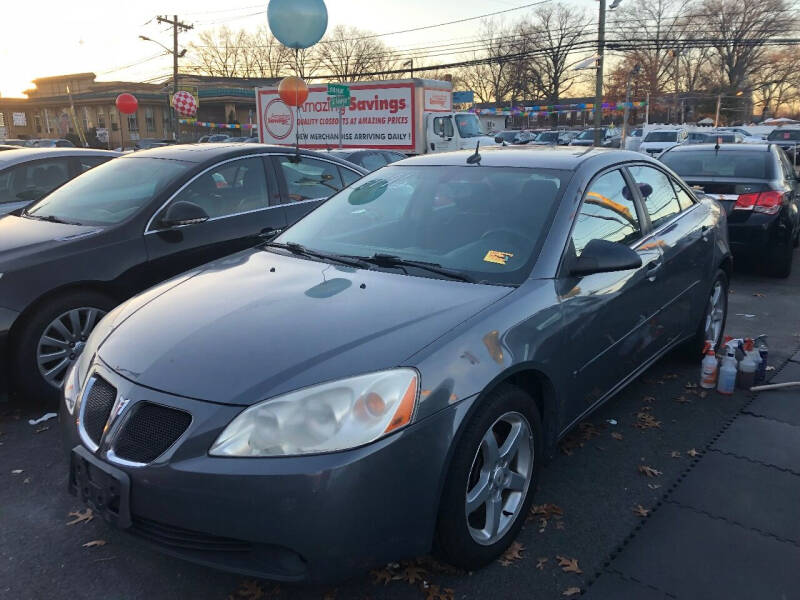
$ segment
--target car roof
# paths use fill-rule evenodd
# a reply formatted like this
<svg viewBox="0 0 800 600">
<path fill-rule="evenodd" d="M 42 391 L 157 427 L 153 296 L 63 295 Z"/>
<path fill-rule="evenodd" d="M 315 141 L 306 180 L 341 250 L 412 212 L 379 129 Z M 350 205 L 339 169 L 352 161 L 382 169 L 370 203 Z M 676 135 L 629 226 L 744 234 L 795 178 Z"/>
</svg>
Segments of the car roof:
<svg viewBox="0 0 800 600">
<path fill-rule="evenodd" d="M 292 154 L 296 151 L 293 146 L 284 146 L 261 144 L 244 144 L 236 142 L 221 142 L 217 143 L 199 143 L 171 145 L 142 150 L 122 156 L 125 160 L 146 157 L 177 160 L 199 164 L 217 161 L 221 159 L 230 158 L 258 153 L 269 153 Z M 300 155 L 318 158 L 326 158 L 326 152 L 318 152 L 300 148 L 299 151 Z M 329 159 L 345 166 L 366 172 L 358 166 L 343 160 L 336 156 L 328 156 Z"/>
<path fill-rule="evenodd" d="M 12 150 L 4 151 L 0 156 L 0 168 L 22 163 L 28 161 L 61 156 L 69 157 L 84 156 L 107 156 L 114 157 L 121 156 L 120 152 L 96 149 L 72 148 L 37 148 L 22 147 Z"/>
<path fill-rule="evenodd" d="M 526 145 L 522 146 L 487 147 L 478 149 L 481 156 L 481 167 L 513 167 L 575 170 L 589 158 L 604 157 L 609 162 L 630 160 L 650 162 L 649 158 L 638 152 L 612 149 L 570 146 L 562 147 L 535 146 Z M 404 165 L 435 166 L 460 166 L 467 165 L 467 158 L 474 153 L 474 149 L 436 154 L 422 155 L 404 160 L 400 164 Z"/>
<path fill-rule="evenodd" d="M 720 145 L 718 150 L 716 144 L 705 144 L 681 145 L 671 148 L 667 152 L 672 153 L 704 150 L 724 152 L 739 152 L 753 150 L 769 151 L 771 144 L 767 143 L 761 144 L 732 144 Z"/>
</svg>

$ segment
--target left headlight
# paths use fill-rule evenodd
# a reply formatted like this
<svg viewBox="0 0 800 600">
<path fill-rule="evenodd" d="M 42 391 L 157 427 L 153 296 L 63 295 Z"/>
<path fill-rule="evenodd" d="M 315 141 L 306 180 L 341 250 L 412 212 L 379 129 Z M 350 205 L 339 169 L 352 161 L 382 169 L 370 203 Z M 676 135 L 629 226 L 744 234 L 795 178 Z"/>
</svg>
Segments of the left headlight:
<svg viewBox="0 0 800 600">
<path fill-rule="evenodd" d="M 69 369 L 64 380 L 64 390 L 63 392 L 65 405 L 70 415 L 73 415 L 75 410 L 80 392 L 79 371 L 77 360 Z"/>
<path fill-rule="evenodd" d="M 222 432 L 210 449 L 210 455 L 250 457 L 285 456 L 331 452 L 348 449 L 370 443 L 409 424 L 417 405 L 419 377 L 415 369 L 401 368 L 321 384 L 276 397 L 250 407 L 237 416 Z"/>
</svg>

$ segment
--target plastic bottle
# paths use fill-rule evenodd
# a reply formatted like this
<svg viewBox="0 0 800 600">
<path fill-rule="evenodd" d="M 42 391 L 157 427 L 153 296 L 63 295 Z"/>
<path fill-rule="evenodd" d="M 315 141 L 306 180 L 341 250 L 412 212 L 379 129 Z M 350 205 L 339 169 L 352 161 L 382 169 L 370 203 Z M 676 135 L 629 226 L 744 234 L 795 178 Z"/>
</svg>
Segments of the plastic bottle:
<svg viewBox="0 0 800 600">
<path fill-rule="evenodd" d="M 733 393 L 736 381 L 737 373 L 737 363 L 734 349 L 730 345 L 726 345 L 726 356 L 722 359 L 722 364 L 719 370 L 719 375 L 717 389 L 718 393 L 729 395 Z"/>
<path fill-rule="evenodd" d="M 759 354 L 760 359 L 761 359 L 756 371 L 755 380 L 756 385 L 763 383 L 766 378 L 766 372 L 768 356 L 768 348 L 766 340 L 767 336 L 763 334 L 754 339 L 754 343 L 755 347 Z"/>
<path fill-rule="evenodd" d="M 750 338 L 746 339 L 743 347 L 744 353 L 744 357 L 739 363 L 739 387 L 748 390 L 754 385 L 755 375 L 760 358 L 754 348 L 753 342 Z"/>
<path fill-rule="evenodd" d="M 703 353 L 705 355 L 701 363 L 701 372 L 700 387 L 707 389 L 712 389 L 716 386 L 718 371 L 718 361 L 714 352 L 711 341 L 706 341 Z"/>
</svg>

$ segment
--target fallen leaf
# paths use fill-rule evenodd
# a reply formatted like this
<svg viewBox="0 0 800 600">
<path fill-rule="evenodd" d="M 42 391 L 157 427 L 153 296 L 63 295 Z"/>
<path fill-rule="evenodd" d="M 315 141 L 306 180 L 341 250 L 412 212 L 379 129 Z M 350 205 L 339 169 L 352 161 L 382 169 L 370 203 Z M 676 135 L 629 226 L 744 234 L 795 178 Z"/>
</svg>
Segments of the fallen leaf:
<svg viewBox="0 0 800 600">
<path fill-rule="evenodd" d="M 86 548 L 99 547 L 106 545 L 107 542 L 104 540 L 97 539 L 99 540 L 93 540 L 86 543 L 82 544 L 82 547 Z"/>
<path fill-rule="evenodd" d="M 623 439 L 623 435 L 617 432 L 612 432 L 611 435 L 611 437 L 617 440 L 621 440 Z"/>
<path fill-rule="evenodd" d="M 258 582 L 253 580 L 246 580 L 241 583 L 239 588 L 236 593 L 236 597 L 248 600 L 259 600 L 265 597 L 265 593 L 264 590 Z"/>
<path fill-rule="evenodd" d="M 678 378 L 678 375 L 675 373 L 670 373 L 662 376 L 665 379 L 673 380 Z"/>
<path fill-rule="evenodd" d="M 648 487 L 648 488 L 655 490 L 663 486 L 659 485 L 661 484 L 650 483 L 649 482 Z"/>
<path fill-rule="evenodd" d="M 566 556 L 557 555 L 556 558 L 560 567 L 562 568 L 562 571 L 570 573 L 582 574 L 582 570 L 578 567 L 578 559 L 565 557 Z"/>
<path fill-rule="evenodd" d="M 693 382 L 688 382 L 684 385 L 685 389 L 690 390 L 697 389 L 699 385 Z"/>
<path fill-rule="evenodd" d="M 448 588 L 440 589 L 440 586 L 436 585 L 431 585 L 426 592 L 426 600 L 453 600 L 454 594 L 454 589 Z"/>
<path fill-rule="evenodd" d="M 678 451 L 672 451 L 671 453 L 671 457 L 674 458 L 679 458 L 681 457 L 681 453 Z"/>
<path fill-rule="evenodd" d="M 642 399 L 643 402 L 647 403 L 651 403 L 655 402 L 656 398 L 652 396 L 644 396 Z"/>
<path fill-rule="evenodd" d="M 682 395 L 675 398 L 674 399 L 676 402 L 681 403 L 689 403 L 693 402 L 690 399 L 683 395 Z"/>
<path fill-rule="evenodd" d="M 49 430 L 50 427 L 48 425 L 44 425 L 39 427 L 34 430 L 35 432 L 36 433 L 40 433 Z"/>
<path fill-rule="evenodd" d="M 20 469 L 16 469 L 11 471 L 12 474 L 20 474 L 24 472 L 24 470 Z"/>
<path fill-rule="evenodd" d="M 654 477 L 659 476 L 663 473 L 657 470 L 652 467 L 645 465 L 638 465 L 638 471 L 642 474 L 648 477 Z"/>
<path fill-rule="evenodd" d="M 540 570 L 544 570 L 544 568 L 545 564 L 549 561 L 549 557 L 538 557 L 537 560 L 536 568 Z"/>
<path fill-rule="evenodd" d="M 693 448 L 688 451 L 687 450 L 687 455 L 692 456 L 690 457 L 695 457 L 700 455 L 700 452 L 699 452 Z"/>
<path fill-rule="evenodd" d="M 775 371 L 776 369 L 776 367 L 771 365 L 769 365 L 764 369 L 768 372 Z"/>
<path fill-rule="evenodd" d="M 643 430 L 645 429 L 660 428 L 661 422 L 655 419 L 653 415 L 643 410 L 644 411 L 634 414 L 637 418 L 637 422 L 632 425 L 635 427 Z"/>
<path fill-rule="evenodd" d="M 562 521 L 557 521 L 555 527 L 559 530 L 563 530 L 564 528 L 564 522 Z"/>
<path fill-rule="evenodd" d="M 698 396 L 702 399 L 707 397 L 708 393 L 706 390 L 702 390 L 698 392 Z"/>
<path fill-rule="evenodd" d="M 649 515 L 650 510 L 645 508 L 640 504 L 638 505 L 632 509 L 635 514 L 641 517 L 645 517 Z"/>
<path fill-rule="evenodd" d="M 394 575 L 389 569 L 384 567 L 384 568 L 377 570 L 373 570 L 371 573 L 375 579 L 375 583 L 382 583 L 386 585 L 393 579 Z"/>
<path fill-rule="evenodd" d="M 31 478 L 27 477 L 23 480 L 23 484 L 29 484 L 31 480 L 29 479 Z"/>
<path fill-rule="evenodd" d="M 72 520 L 67 522 L 66 525 L 70 526 L 78 523 L 91 521 L 93 518 L 93 512 L 91 508 L 87 508 L 83 511 L 73 511 L 68 513 L 68 517 L 74 517 Z"/>
<path fill-rule="evenodd" d="M 581 588 L 573 586 L 568 588 L 562 592 L 562 596 L 567 596 L 567 597 L 582 593 L 581 592 Z"/>
<path fill-rule="evenodd" d="M 423 581 L 423 576 L 427 571 L 423 567 L 416 565 L 413 564 L 406 566 L 402 574 L 402 579 L 410 584 L 414 584 L 418 581 Z"/>
<path fill-rule="evenodd" d="M 522 559 L 522 552 L 524 549 L 524 545 L 515 541 L 509 547 L 502 555 L 499 560 L 500 564 L 504 566 L 509 566 L 515 562 Z"/>
<path fill-rule="evenodd" d="M 564 513 L 563 509 L 559 506 L 553 503 L 547 503 L 539 505 L 533 505 L 531 509 L 531 515 L 540 516 L 546 519 L 563 517 Z"/>
<path fill-rule="evenodd" d="M 753 293 L 753 296 L 756 297 L 765 297 L 765 294 L 758 292 L 757 293 Z"/>
</svg>

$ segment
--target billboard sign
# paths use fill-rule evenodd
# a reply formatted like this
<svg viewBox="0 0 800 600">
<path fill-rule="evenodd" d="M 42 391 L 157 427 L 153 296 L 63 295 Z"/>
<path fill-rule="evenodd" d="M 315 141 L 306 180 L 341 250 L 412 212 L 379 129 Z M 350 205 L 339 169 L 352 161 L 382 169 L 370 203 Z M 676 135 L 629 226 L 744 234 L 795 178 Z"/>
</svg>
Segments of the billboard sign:
<svg viewBox="0 0 800 600">
<path fill-rule="evenodd" d="M 414 84 L 410 83 L 370 83 L 349 85 L 350 99 L 346 105 L 347 113 L 342 117 L 342 143 L 344 147 L 362 147 L 414 151 L 415 147 L 414 130 Z M 339 109 L 331 104 L 326 85 L 313 86 L 309 87 L 309 97 L 297 112 L 281 101 L 276 87 L 256 89 L 260 141 L 264 143 L 294 145 L 298 140 L 300 146 L 307 148 L 323 148 L 339 146 Z"/>
</svg>

